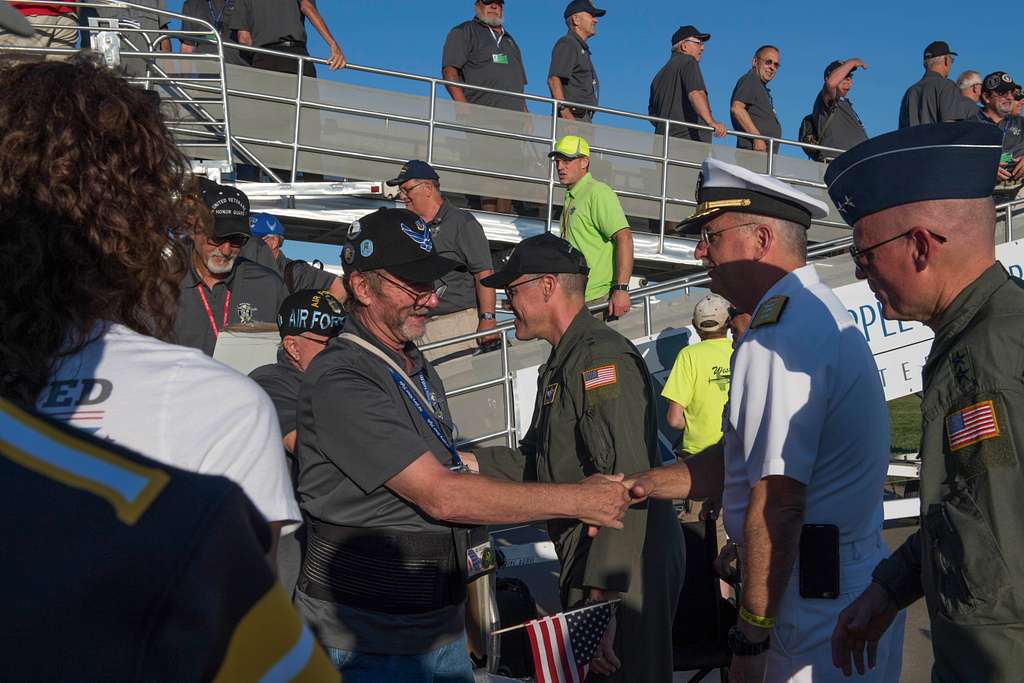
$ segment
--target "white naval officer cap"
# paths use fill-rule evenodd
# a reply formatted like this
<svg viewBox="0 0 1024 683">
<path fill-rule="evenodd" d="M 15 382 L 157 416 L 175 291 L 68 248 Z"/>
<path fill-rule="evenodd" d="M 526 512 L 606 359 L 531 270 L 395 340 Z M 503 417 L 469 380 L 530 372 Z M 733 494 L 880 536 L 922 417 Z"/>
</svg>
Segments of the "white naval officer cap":
<svg viewBox="0 0 1024 683">
<path fill-rule="evenodd" d="M 702 164 L 696 191 L 697 208 L 694 214 L 679 224 L 675 230 L 683 234 L 696 234 L 706 222 L 726 212 L 733 211 L 778 218 L 809 227 L 812 219 L 828 216 L 828 208 L 825 203 L 772 176 L 757 173 L 748 169 L 716 159 L 708 158 Z"/>
</svg>

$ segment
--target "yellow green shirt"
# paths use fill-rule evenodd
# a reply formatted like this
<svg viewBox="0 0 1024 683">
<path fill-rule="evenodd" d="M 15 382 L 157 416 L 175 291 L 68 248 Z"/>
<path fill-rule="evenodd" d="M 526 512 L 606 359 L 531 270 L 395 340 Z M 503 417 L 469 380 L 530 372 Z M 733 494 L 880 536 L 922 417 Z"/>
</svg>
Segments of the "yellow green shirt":
<svg viewBox="0 0 1024 683">
<path fill-rule="evenodd" d="M 614 279 L 614 244 L 611 236 L 629 226 L 616 194 L 608 185 L 596 180 L 588 172 L 573 187 L 566 190 L 560 228 L 562 237 L 568 241 L 584 255 L 590 270 L 585 297 L 586 301 L 607 297 Z"/>
<path fill-rule="evenodd" d="M 729 338 L 706 340 L 684 347 L 679 353 L 662 392 L 662 396 L 682 406 L 686 424 L 683 434 L 682 451 L 689 454 L 695 454 L 715 444 L 721 439 L 723 413 L 728 397 L 730 382 L 730 360 L 732 352 L 732 344 Z"/>
</svg>

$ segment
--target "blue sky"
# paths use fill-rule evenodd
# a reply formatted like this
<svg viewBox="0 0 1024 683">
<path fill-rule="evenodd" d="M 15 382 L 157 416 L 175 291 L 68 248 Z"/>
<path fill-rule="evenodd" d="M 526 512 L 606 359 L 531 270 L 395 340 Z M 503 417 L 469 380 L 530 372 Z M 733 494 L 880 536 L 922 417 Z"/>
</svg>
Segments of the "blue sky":
<svg viewBox="0 0 1024 683">
<path fill-rule="evenodd" d="M 671 33 L 680 25 L 691 24 L 712 35 L 701 65 L 715 116 L 729 125 L 729 98 L 735 82 L 748 68 L 755 48 L 768 42 L 780 47 L 782 68 L 770 86 L 785 138 L 795 138 L 800 119 L 809 112 L 822 82 L 822 70 L 832 60 L 860 56 L 870 68 L 856 73 L 851 98 L 870 136 L 895 129 L 900 98 L 908 85 L 920 78 L 923 47 L 933 40 L 946 40 L 958 54 L 952 76 L 968 68 L 985 74 L 999 69 L 1024 78 L 1017 21 L 1010 12 L 944 1 L 869 0 L 840 4 L 735 0 L 727 3 L 653 2 L 649 0 L 594 0 L 606 11 L 590 44 L 601 81 L 601 105 L 646 114 L 650 80 L 668 57 Z M 441 46 L 450 27 L 472 16 L 471 0 L 432 0 L 421 2 L 386 0 L 319 0 L 320 10 L 352 63 L 440 77 Z M 526 91 L 547 96 L 546 77 L 552 44 L 566 31 L 561 15 L 566 3 L 556 0 L 508 0 L 505 9 L 506 27 L 521 45 L 529 81 Z M 321 66 L 321 76 L 384 88 L 401 89 L 401 82 L 342 71 L 331 75 Z M 326 46 L 311 28 L 310 52 L 316 56 L 327 56 Z M 599 115 L 597 123 L 628 126 L 625 119 Z M 181 2 L 169 0 L 169 8 L 179 9 Z"/>
</svg>

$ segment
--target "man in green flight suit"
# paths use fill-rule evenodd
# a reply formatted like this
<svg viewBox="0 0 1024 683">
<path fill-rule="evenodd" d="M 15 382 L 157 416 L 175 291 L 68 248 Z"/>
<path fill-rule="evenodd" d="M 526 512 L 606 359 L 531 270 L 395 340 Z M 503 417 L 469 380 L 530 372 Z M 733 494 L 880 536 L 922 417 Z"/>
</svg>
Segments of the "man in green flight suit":
<svg viewBox="0 0 1024 683">
<path fill-rule="evenodd" d="M 588 270 L 584 255 L 569 243 L 548 233 L 522 241 L 502 270 L 482 281 L 485 286 L 505 289 L 514 314 L 517 339 L 543 338 L 552 345 L 551 355 L 540 371 L 532 424 L 517 450 L 501 447 L 477 449 L 476 460 L 480 472 L 501 479 L 575 483 L 591 475 L 636 471 L 659 466 L 656 405 L 651 381 L 642 356 L 630 342 L 588 313 L 584 301 Z M 590 680 L 610 680 L 634 683 L 672 680 L 672 625 L 682 584 L 684 554 L 681 533 L 670 502 L 652 500 L 632 507 L 623 518 L 624 528 L 588 537 L 586 526 L 577 520 L 558 520 L 547 523 L 561 563 L 560 592 L 565 609 L 590 602 L 621 598 L 614 619 L 591 662 Z"/>
<path fill-rule="evenodd" d="M 891 556 L 877 566 L 872 583 L 839 617 L 832 639 L 833 663 L 849 675 L 852 663 L 863 673 L 865 643 L 870 667 L 877 641 L 898 611 L 923 596 L 928 604 L 934 654 L 933 681 L 1021 681 L 1024 646 L 1024 469 L 1020 454 L 1024 436 L 1024 289 L 995 258 L 995 214 L 989 181 L 999 161 L 1002 135 L 995 127 L 965 122 L 916 126 L 866 141 L 838 158 L 825 173 L 830 195 L 848 223 L 854 226 L 852 253 L 859 278 L 867 280 L 888 319 L 923 321 L 936 335 L 923 371 L 921 459 L 921 527 Z"/>
</svg>

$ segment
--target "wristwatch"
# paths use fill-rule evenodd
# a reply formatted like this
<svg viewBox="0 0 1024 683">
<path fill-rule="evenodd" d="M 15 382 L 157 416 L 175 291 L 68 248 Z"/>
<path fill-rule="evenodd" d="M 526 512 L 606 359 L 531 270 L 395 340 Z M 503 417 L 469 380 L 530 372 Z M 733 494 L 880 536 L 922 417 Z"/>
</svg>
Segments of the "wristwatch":
<svg viewBox="0 0 1024 683">
<path fill-rule="evenodd" d="M 479 320 L 487 320 L 492 321 L 497 319 L 495 313 L 489 312 L 484 312 L 479 314 Z"/>
<path fill-rule="evenodd" d="M 613 284 L 610 291 L 620 291 L 629 292 L 629 284 Z"/>
<path fill-rule="evenodd" d="M 739 627 L 734 625 L 728 631 L 727 643 L 730 650 L 735 656 L 754 656 L 762 654 L 769 649 L 770 643 L 770 636 L 763 641 L 755 643 L 748 640 Z"/>
</svg>

